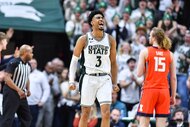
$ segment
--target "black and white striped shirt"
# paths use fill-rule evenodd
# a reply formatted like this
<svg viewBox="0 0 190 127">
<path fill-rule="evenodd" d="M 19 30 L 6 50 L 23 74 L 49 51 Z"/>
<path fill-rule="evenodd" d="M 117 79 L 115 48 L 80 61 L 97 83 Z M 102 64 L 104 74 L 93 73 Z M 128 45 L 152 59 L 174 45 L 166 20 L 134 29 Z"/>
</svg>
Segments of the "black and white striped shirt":
<svg viewBox="0 0 190 127">
<path fill-rule="evenodd" d="M 16 58 L 12 60 L 8 63 L 8 64 L 5 70 L 8 73 L 12 74 L 12 77 L 11 77 L 14 83 L 15 84 L 20 88 L 23 90 L 27 89 L 26 88 L 26 84 L 29 78 L 29 75 L 31 71 L 31 67 L 29 63 L 27 63 L 29 62 L 25 63 L 20 59 L 22 58 Z"/>
</svg>

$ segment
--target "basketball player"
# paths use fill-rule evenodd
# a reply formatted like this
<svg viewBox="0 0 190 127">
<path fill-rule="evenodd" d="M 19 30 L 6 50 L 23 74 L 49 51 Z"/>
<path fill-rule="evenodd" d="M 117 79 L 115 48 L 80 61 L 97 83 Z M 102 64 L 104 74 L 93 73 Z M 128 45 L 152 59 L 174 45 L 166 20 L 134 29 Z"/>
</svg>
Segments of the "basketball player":
<svg viewBox="0 0 190 127">
<path fill-rule="evenodd" d="M 104 32 L 104 16 L 102 12 L 96 10 L 91 12 L 88 18 L 88 21 L 93 31 L 86 34 L 80 37 L 77 41 L 73 54 L 70 66 L 69 77 L 70 89 L 72 90 L 76 88 L 74 82 L 78 59 L 79 59 L 80 55 L 84 61 L 84 75 L 82 75 L 80 79 L 81 88 L 81 108 L 82 112 L 81 117 L 79 124 L 79 127 L 87 127 L 88 118 L 91 108 L 92 104 L 93 105 L 96 98 L 100 104 L 102 118 L 101 127 L 110 127 L 110 109 L 112 90 L 118 92 L 120 88 L 116 85 L 117 81 L 117 74 L 116 51 L 116 41 L 111 36 Z"/>
<path fill-rule="evenodd" d="M 174 104 L 175 102 L 176 88 L 176 75 L 174 59 L 173 54 L 169 50 L 171 46 L 171 43 L 168 37 L 165 36 L 164 31 L 160 28 L 155 28 L 157 27 L 153 28 L 150 34 L 149 42 L 152 46 L 149 47 L 141 51 L 139 58 L 139 61 L 137 69 L 137 75 L 141 77 L 144 73 L 145 75 L 145 80 L 142 89 L 142 96 L 138 110 L 137 114 L 140 116 L 140 127 L 148 127 L 149 125 L 150 119 L 153 115 L 154 109 L 155 111 L 156 123 L 156 127 L 165 127 L 167 118 L 170 112 L 169 111 L 170 104 Z M 170 72 L 171 94 L 171 99 L 170 97 L 168 79 L 168 73 Z"/>
</svg>

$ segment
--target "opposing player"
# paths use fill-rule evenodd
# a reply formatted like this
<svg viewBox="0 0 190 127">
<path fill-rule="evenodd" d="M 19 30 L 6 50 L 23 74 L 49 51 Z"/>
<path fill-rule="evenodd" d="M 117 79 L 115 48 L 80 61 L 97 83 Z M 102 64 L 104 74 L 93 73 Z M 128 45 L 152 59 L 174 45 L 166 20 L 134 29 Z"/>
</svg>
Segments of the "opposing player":
<svg viewBox="0 0 190 127">
<path fill-rule="evenodd" d="M 150 117 L 154 116 L 153 115 L 154 110 L 155 111 L 156 123 L 156 127 L 165 127 L 167 118 L 170 112 L 169 113 L 170 104 L 174 104 L 175 102 L 176 88 L 176 75 L 174 59 L 173 54 L 169 50 L 171 46 L 171 43 L 168 37 L 165 36 L 164 31 L 160 28 L 155 28 L 157 27 L 153 28 L 150 34 L 149 42 L 152 46 L 149 47 L 141 51 L 139 58 L 139 61 L 137 69 L 138 76 L 143 76 L 141 75 L 145 74 L 145 80 L 142 89 L 142 95 L 140 103 L 137 114 L 140 116 L 140 127 L 149 127 Z M 170 73 L 171 93 L 171 99 L 170 96 L 168 78 L 168 73 Z"/>
<path fill-rule="evenodd" d="M 82 75 L 80 79 L 81 89 L 81 108 L 82 112 L 79 127 L 87 127 L 88 118 L 91 108 L 92 104 L 93 105 L 96 98 L 100 104 L 102 118 L 101 127 L 110 127 L 110 107 L 111 101 L 112 89 L 117 92 L 120 88 L 116 85 L 117 81 L 117 74 L 116 51 L 116 44 L 115 40 L 111 36 L 104 32 L 104 16 L 102 12 L 98 11 L 92 11 L 88 17 L 88 21 L 93 31 L 86 34 L 80 37 L 77 41 L 73 54 L 70 66 L 69 74 L 70 88 L 71 90 L 76 88 L 74 82 L 77 65 L 78 60 L 80 56 L 80 54 L 84 61 L 83 67 L 84 65 L 84 75 Z"/>
</svg>

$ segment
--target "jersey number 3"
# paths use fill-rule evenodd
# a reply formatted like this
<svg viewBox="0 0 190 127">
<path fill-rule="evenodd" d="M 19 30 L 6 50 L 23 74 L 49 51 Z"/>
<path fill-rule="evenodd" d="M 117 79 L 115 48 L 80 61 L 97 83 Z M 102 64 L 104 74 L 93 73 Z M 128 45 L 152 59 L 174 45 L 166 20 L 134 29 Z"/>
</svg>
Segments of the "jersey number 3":
<svg viewBox="0 0 190 127">
<path fill-rule="evenodd" d="M 165 72 L 166 67 L 165 58 L 166 57 L 154 57 L 155 63 L 155 71 L 160 72 Z"/>
<path fill-rule="evenodd" d="M 101 58 L 101 56 L 97 56 L 96 59 L 97 57 L 97 61 L 98 63 L 94 66 L 99 67 L 100 67 L 102 63 Z"/>
</svg>

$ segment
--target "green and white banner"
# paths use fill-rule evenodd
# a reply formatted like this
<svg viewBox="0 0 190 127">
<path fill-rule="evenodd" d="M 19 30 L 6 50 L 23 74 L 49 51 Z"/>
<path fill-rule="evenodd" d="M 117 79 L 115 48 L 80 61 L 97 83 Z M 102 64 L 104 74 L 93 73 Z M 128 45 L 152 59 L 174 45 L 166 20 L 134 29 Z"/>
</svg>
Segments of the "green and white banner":
<svg viewBox="0 0 190 127">
<path fill-rule="evenodd" d="M 13 29 L 22 30 L 37 31 L 56 32 L 64 32 L 64 17 L 62 13 L 62 10 L 60 5 L 59 0 L 0 0 L 0 28 L 8 28 L 12 27 Z"/>
</svg>

